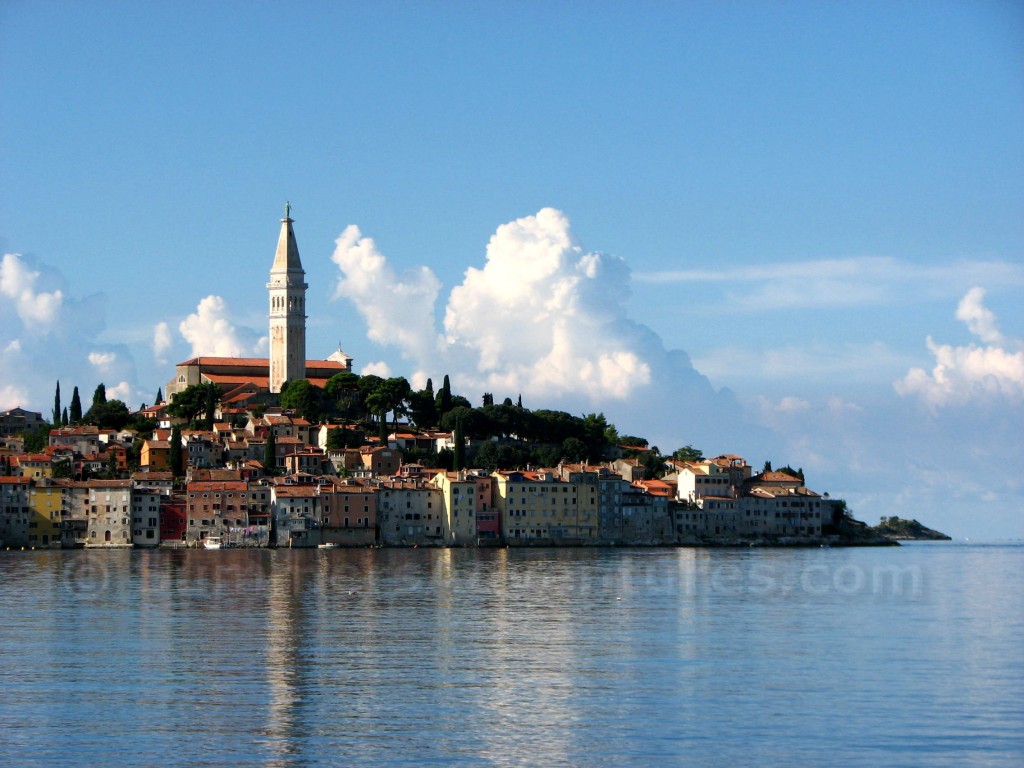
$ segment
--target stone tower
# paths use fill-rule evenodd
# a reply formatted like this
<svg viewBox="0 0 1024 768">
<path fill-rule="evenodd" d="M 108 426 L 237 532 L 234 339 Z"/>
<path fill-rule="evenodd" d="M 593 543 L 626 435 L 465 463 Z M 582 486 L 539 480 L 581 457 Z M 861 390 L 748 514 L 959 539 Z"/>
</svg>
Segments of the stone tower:
<svg viewBox="0 0 1024 768">
<path fill-rule="evenodd" d="M 269 390 L 274 393 L 280 392 L 284 382 L 305 379 L 306 350 L 305 345 L 305 296 L 307 287 L 292 226 L 293 221 L 290 217 L 290 204 L 286 203 L 285 210 L 274 260 L 270 273 L 270 281 L 267 285 L 269 296 Z"/>
</svg>

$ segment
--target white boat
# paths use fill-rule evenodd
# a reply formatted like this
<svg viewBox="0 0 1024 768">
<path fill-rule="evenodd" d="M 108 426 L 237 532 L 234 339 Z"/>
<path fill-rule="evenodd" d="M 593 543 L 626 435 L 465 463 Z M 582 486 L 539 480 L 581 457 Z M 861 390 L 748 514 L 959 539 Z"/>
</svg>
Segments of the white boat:
<svg viewBox="0 0 1024 768">
<path fill-rule="evenodd" d="M 329 543 L 322 543 L 318 545 L 318 549 L 333 549 L 338 547 L 337 543 L 327 542 Z"/>
<path fill-rule="evenodd" d="M 212 537 L 208 537 L 203 540 L 203 544 L 204 548 L 209 549 L 222 549 L 222 542 L 221 537 L 214 536 Z"/>
</svg>

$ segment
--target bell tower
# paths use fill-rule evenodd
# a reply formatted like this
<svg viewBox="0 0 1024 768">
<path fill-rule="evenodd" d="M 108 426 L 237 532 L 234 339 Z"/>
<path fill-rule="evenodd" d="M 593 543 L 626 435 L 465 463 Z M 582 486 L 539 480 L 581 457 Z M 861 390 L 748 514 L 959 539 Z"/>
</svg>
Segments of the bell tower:
<svg viewBox="0 0 1024 768">
<path fill-rule="evenodd" d="M 305 296 L 307 287 L 292 226 L 293 221 L 290 217 L 290 203 L 286 203 L 274 261 L 270 271 L 270 280 L 267 285 L 269 296 L 269 388 L 271 393 L 279 393 L 284 382 L 305 379 L 306 346 L 305 341 Z"/>
</svg>

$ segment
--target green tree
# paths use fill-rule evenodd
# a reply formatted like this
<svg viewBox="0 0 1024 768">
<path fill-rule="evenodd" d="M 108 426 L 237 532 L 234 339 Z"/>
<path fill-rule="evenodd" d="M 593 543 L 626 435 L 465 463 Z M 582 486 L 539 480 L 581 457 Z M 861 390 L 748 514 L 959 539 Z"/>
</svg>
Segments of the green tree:
<svg viewBox="0 0 1024 768">
<path fill-rule="evenodd" d="M 21 433 L 24 443 L 24 449 L 26 453 L 39 453 L 49 444 L 49 426 L 43 425 L 36 429 Z"/>
<path fill-rule="evenodd" d="M 475 467 L 489 471 L 493 471 L 498 468 L 498 448 L 496 443 L 488 440 L 479 445 L 473 456 L 473 463 Z"/>
<path fill-rule="evenodd" d="M 375 384 L 365 397 L 366 406 L 371 413 L 378 415 L 381 424 L 386 424 L 387 413 L 393 413 L 396 423 L 399 416 L 407 412 L 406 401 L 411 393 L 411 389 L 406 379 L 402 377 L 395 377 L 384 380 L 378 379 Z"/>
<path fill-rule="evenodd" d="M 209 385 L 205 393 L 204 412 L 204 418 L 207 429 L 212 429 L 214 421 L 216 409 L 221 395 L 221 391 L 219 385 Z"/>
<path fill-rule="evenodd" d="M 698 462 L 703 460 L 704 456 L 702 452 L 688 444 L 687 445 L 677 449 L 673 453 L 671 457 L 679 461 Z"/>
<path fill-rule="evenodd" d="M 442 387 L 440 391 L 437 395 L 437 411 L 440 418 L 452 408 L 452 396 L 449 375 L 445 374 Z"/>
<path fill-rule="evenodd" d="M 169 453 L 169 460 L 172 473 L 174 477 L 181 477 L 184 473 L 184 464 L 181 437 L 181 431 L 180 426 L 176 425 L 172 428 L 170 440 Z"/>
<path fill-rule="evenodd" d="M 78 387 L 76 385 L 73 390 L 73 394 L 71 402 L 69 415 L 71 424 L 76 424 L 81 422 L 83 413 Z"/>
<path fill-rule="evenodd" d="M 561 458 L 571 463 L 578 463 L 586 459 L 589 453 L 587 445 L 581 440 L 575 437 L 569 437 L 562 442 Z"/>
<path fill-rule="evenodd" d="M 219 385 L 209 382 L 187 386 L 183 391 L 173 394 L 166 412 L 172 417 L 191 422 L 198 419 L 199 415 L 208 411 L 212 400 L 214 407 L 221 394 Z"/>
<path fill-rule="evenodd" d="M 83 417 L 84 422 L 94 424 L 99 427 L 120 430 L 124 428 L 130 419 L 130 411 L 125 403 L 116 399 L 105 401 L 95 403 Z"/>
<path fill-rule="evenodd" d="M 360 377 L 355 374 L 346 370 L 331 377 L 325 385 L 323 391 L 325 409 L 348 419 L 354 419 L 362 416 L 364 412 L 360 386 Z"/>
<path fill-rule="evenodd" d="M 156 395 L 156 399 L 154 401 L 154 405 L 158 405 L 163 402 L 163 398 L 162 387 L 158 387 Z"/>
<path fill-rule="evenodd" d="M 73 463 L 70 458 L 65 458 L 58 460 L 54 460 L 52 474 L 53 478 L 58 479 L 64 479 L 71 478 L 73 474 Z"/>
<path fill-rule="evenodd" d="M 105 384 L 100 383 L 94 392 L 92 403 L 93 407 L 106 403 L 107 398 L 106 397 Z"/>
<path fill-rule="evenodd" d="M 69 416 L 67 407 L 65 407 L 62 412 L 61 425 L 65 426 L 69 424 Z"/>
<path fill-rule="evenodd" d="M 651 479 L 656 478 L 660 478 L 665 472 L 665 460 L 658 450 L 656 445 L 640 457 L 640 463 L 644 468 L 646 477 Z"/>
<path fill-rule="evenodd" d="M 408 405 L 409 415 L 415 425 L 422 429 L 427 429 L 438 425 L 437 409 L 434 392 L 429 387 L 422 390 L 411 392 L 408 398 Z"/>
<path fill-rule="evenodd" d="M 329 450 L 340 450 L 347 447 L 347 429 L 342 427 L 328 430 L 326 440 L 326 448 Z"/>
<path fill-rule="evenodd" d="M 53 412 L 51 421 L 54 426 L 59 426 L 61 422 L 61 415 L 62 411 L 61 404 L 60 381 L 58 380 L 56 384 Z"/>
<path fill-rule="evenodd" d="M 772 472 L 772 464 L 770 460 L 766 460 L 762 469 L 762 473 Z"/>
<path fill-rule="evenodd" d="M 647 448 L 649 444 L 648 440 L 640 437 L 625 435 L 620 437 L 619 441 L 619 445 L 623 447 Z"/>
<path fill-rule="evenodd" d="M 144 417 L 139 414 L 134 414 L 126 426 L 137 433 L 137 437 L 143 440 L 150 438 L 154 430 L 159 426 L 156 420 Z"/>
<path fill-rule="evenodd" d="M 603 413 L 592 413 L 583 417 L 581 425 L 583 433 L 577 437 L 585 447 L 585 458 L 593 463 L 600 462 L 605 456 L 610 445 L 607 436 L 609 425 Z"/>
<path fill-rule="evenodd" d="M 323 409 L 324 391 L 303 378 L 288 383 L 281 389 L 280 402 L 282 408 L 295 410 L 299 416 L 317 424 L 320 421 Z"/>
</svg>

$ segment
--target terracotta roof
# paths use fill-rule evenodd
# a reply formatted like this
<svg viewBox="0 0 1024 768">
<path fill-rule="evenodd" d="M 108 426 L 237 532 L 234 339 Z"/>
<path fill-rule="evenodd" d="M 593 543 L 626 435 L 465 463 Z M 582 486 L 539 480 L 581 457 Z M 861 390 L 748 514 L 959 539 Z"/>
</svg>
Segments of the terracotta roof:
<svg viewBox="0 0 1024 768">
<path fill-rule="evenodd" d="M 760 474 L 752 478 L 753 482 L 792 482 L 801 483 L 800 478 L 781 471 L 768 471 Z"/>
<path fill-rule="evenodd" d="M 195 481 L 187 484 L 187 488 L 189 492 L 198 491 L 243 491 L 248 490 L 248 485 L 246 481 Z"/>
</svg>

